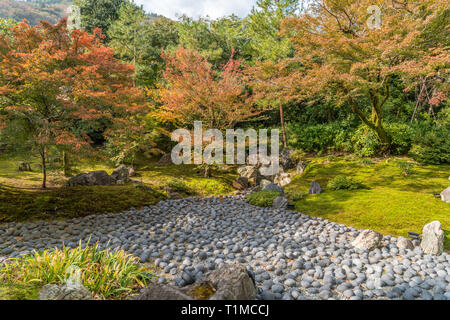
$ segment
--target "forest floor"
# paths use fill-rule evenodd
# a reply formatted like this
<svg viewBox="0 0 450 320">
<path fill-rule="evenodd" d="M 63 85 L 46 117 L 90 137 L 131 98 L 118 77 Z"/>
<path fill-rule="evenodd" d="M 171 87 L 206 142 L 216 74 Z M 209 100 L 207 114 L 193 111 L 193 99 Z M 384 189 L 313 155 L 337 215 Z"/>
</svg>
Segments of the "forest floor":
<svg viewBox="0 0 450 320">
<path fill-rule="evenodd" d="M 296 210 L 312 216 L 316 216 L 357 228 L 370 229 L 386 234 L 406 237 L 409 230 L 420 234 L 424 225 L 435 220 L 439 220 L 444 230 L 450 230 L 450 205 L 433 196 L 449 186 L 450 165 L 428 166 L 415 165 L 410 175 L 404 175 L 397 163 L 411 160 L 407 158 L 372 159 L 369 161 L 350 156 L 342 157 L 308 157 L 309 164 L 304 173 L 294 177 L 292 183 L 285 187 L 287 194 L 297 191 L 307 193 L 312 180 L 318 181 L 325 191 L 319 195 L 307 195 L 295 202 Z M 212 173 L 212 178 L 203 178 L 202 170 L 193 165 L 167 166 L 158 166 L 156 160 L 142 160 L 135 164 L 138 175 L 132 179 L 145 183 L 152 188 L 151 192 L 131 184 L 125 185 L 66 188 L 64 184 L 67 178 L 62 175 L 60 170 L 51 171 L 49 177 L 50 188 L 45 191 L 40 189 L 41 175 L 36 161 L 32 162 L 33 172 L 18 172 L 18 165 L 22 159 L 2 156 L 0 160 L 0 222 L 61 219 L 96 214 L 121 212 L 132 208 L 139 208 L 154 204 L 165 198 L 164 185 L 172 179 L 183 180 L 187 188 L 181 193 L 185 196 L 215 196 L 228 194 L 233 191 L 232 182 L 238 175 L 229 167 L 217 168 Z M 365 185 L 367 189 L 327 191 L 327 181 L 338 175 L 351 176 Z M 110 174 L 115 167 L 99 162 L 88 161 L 74 164 L 73 169 L 76 173 L 97 170 L 105 170 Z M 445 248 L 450 250 L 450 232 L 446 231 Z"/>
</svg>

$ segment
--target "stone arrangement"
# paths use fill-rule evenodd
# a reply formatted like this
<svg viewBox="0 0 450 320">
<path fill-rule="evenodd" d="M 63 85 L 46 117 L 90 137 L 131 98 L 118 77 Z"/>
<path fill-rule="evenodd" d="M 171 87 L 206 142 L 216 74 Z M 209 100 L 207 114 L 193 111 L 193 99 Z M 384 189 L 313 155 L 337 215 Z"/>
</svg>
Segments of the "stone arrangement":
<svg viewBox="0 0 450 320">
<path fill-rule="evenodd" d="M 249 205 L 242 196 L 221 198 L 190 198 L 162 201 L 157 205 L 138 210 L 132 209 L 122 213 L 71 219 L 64 221 L 28 223 L 11 223 L 0 226 L 0 258 L 13 257 L 39 250 L 66 245 L 75 248 L 80 240 L 84 245 L 98 241 L 102 248 L 120 248 L 140 258 L 142 263 L 154 263 L 161 271 L 157 283 L 182 288 L 208 277 L 211 273 L 227 264 L 239 264 L 245 266 L 256 282 L 256 299 L 425 299 L 450 300 L 450 255 L 445 252 L 438 254 L 426 254 L 417 241 L 409 243 L 407 239 L 381 235 L 373 232 L 359 230 L 332 222 L 281 208 L 262 208 Z M 432 235 L 440 237 L 439 227 L 434 223 L 425 230 L 431 232 L 429 241 L 433 242 Z M 429 247 L 436 247 L 435 243 Z"/>
</svg>

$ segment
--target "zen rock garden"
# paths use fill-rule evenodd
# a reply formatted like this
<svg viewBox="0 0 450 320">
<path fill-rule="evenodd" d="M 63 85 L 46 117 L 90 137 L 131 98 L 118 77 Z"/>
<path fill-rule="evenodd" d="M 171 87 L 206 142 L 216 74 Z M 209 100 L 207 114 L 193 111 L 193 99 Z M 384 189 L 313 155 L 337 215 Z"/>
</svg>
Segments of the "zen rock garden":
<svg viewBox="0 0 450 320">
<path fill-rule="evenodd" d="M 0 257 L 15 257 L 37 250 L 61 246 L 76 247 L 79 243 L 98 242 L 102 248 L 120 248 L 140 258 L 141 263 L 153 263 L 160 271 L 156 282 L 134 299 L 189 299 L 192 289 L 212 286 L 210 299 L 283 299 L 287 300 L 324 299 L 360 300 L 365 299 L 408 299 L 445 300 L 450 299 L 450 255 L 442 250 L 444 233 L 438 220 L 423 227 L 422 242 L 382 235 L 374 231 L 356 229 L 280 207 L 275 209 L 252 206 L 241 196 L 190 198 L 162 201 L 155 205 L 138 210 L 132 209 L 122 213 L 87 217 L 54 222 L 12 223 L 0 226 Z M 40 294 L 42 299 L 86 297 L 82 288 L 58 287 L 47 285 Z"/>
</svg>

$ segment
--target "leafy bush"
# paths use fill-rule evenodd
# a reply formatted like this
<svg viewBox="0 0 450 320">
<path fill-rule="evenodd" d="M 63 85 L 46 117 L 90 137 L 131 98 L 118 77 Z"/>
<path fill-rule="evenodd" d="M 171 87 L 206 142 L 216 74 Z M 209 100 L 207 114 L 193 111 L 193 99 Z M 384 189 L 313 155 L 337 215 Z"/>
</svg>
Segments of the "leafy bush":
<svg viewBox="0 0 450 320">
<path fill-rule="evenodd" d="M 327 185 L 328 189 L 333 190 L 350 190 L 363 189 L 364 185 L 358 181 L 351 177 L 340 175 L 335 177 L 330 180 L 329 181 Z"/>
<path fill-rule="evenodd" d="M 303 160 L 305 155 L 305 153 L 300 149 L 295 149 L 291 154 L 290 156 L 291 160 L 295 163 L 297 163 Z"/>
<path fill-rule="evenodd" d="M 280 192 L 276 191 L 272 191 L 264 190 L 263 191 L 255 192 L 250 194 L 246 197 L 250 204 L 255 206 L 268 207 L 272 206 L 273 200 L 279 196 L 280 196 Z"/>
<path fill-rule="evenodd" d="M 445 123 L 430 130 L 418 129 L 414 139 L 414 143 L 409 153 L 412 158 L 422 164 L 443 164 L 450 163 L 450 124 L 445 124 Z"/>
<path fill-rule="evenodd" d="M 386 130 L 391 139 L 391 151 L 393 154 L 402 155 L 407 153 L 410 149 L 412 145 L 412 139 L 414 135 L 414 130 L 409 124 L 399 123 L 390 123 L 386 125 Z"/>
<path fill-rule="evenodd" d="M 177 178 L 172 178 L 165 183 L 164 186 L 169 188 L 174 191 L 181 192 L 189 192 L 189 188 L 184 180 Z"/>
<path fill-rule="evenodd" d="M 36 252 L 29 256 L 10 259 L 0 269 L 0 280 L 12 283 L 27 284 L 38 284 L 43 285 L 51 283 L 60 284 L 75 276 L 80 283 L 93 293 L 94 297 L 102 299 L 117 299 L 126 298 L 130 293 L 135 292 L 140 288 L 145 287 L 153 277 L 149 269 L 138 264 L 139 259 L 120 250 L 100 250 L 98 243 L 93 246 L 80 247 L 72 249 L 64 247 L 60 249 L 48 250 L 41 252 Z M 75 274 L 78 269 L 79 274 Z"/>
<path fill-rule="evenodd" d="M 297 189 L 293 189 L 293 190 L 286 192 L 286 197 L 290 200 L 295 202 L 296 201 L 302 200 L 307 194 L 307 192 Z"/>
<path fill-rule="evenodd" d="M 374 130 L 371 129 L 364 125 L 361 125 L 355 132 L 351 138 L 352 146 L 352 151 L 359 156 L 364 157 L 370 157 L 379 155 L 382 148 L 382 144 Z M 391 139 L 391 146 L 390 150 L 392 154 L 406 154 L 410 149 L 412 142 L 412 138 L 414 135 L 414 130 L 410 125 L 401 123 L 387 123 L 385 126 L 386 133 Z"/>
<path fill-rule="evenodd" d="M 377 136 L 375 132 L 371 129 L 364 125 L 361 125 L 355 132 L 351 138 L 352 146 L 353 144 L 353 152 L 357 155 L 361 157 L 370 157 L 374 156 L 378 153 L 380 146 L 380 141 Z"/>
<path fill-rule="evenodd" d="M 306 152 L 311 152 L 322 153 L 333 149 L 337 151 L 347 151 L 349 148 L 349 135 L 350 131 L 345 124 L 336 122 L 331 123 L 311 125 L 309 126 L 305 126 L 299 123 L 290 123 L 286 126 L 289 140 L 289 145 L 295 148 L 298 148 Z"/>
<path fill-rule="evenodd" d="M 413 173 L 414 172 L 413 170 L 414 164 L 410 162 L 402 161 L 400 162 L 398 162 L 397 165 L 401 170 L 404 175 L 409 175 Z"/>
</svg>

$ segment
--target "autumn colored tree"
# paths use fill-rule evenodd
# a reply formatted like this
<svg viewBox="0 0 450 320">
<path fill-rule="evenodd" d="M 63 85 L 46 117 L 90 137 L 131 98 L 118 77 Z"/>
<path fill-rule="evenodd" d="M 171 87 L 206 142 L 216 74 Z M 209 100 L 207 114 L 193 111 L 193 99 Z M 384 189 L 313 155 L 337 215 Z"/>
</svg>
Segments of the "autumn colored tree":
<svg viewBox="0 0 450 320">
<path fill-rule="evenodd" d="M 80 30 L 68 31 L 66 20 L 62 19 L 56 26 L 43 21 L 39 26 L 30 27 L 25 20 L 11 29 L 11 37 L 1 36 L 0 41 L 0 85 L 2 121 L 5 130 L 9 127 L 16 127 L 34 147 L 41 157 L 43 177 L 42 187 L 46 189 L 46 155 L 50 147 L 56 147 L 73 152 L 78 152 L 89 149 L 91 140 L 87 133 L 89 129 L 98 127 L 99 123 L 108 124 L 104 135 L 111 137 L 137 130 L 134 120 L 143 108 L 143 96 L 141 91 L 132 86 L 133 67 L 121 63 L 116 60 L 111 49 L 104 46 L 101 42 L 102 34 L 97 28 L 92 35 Z"/>
<path fill-rule="evenodd" d="M 264 112 L 249 101 L 243 75 L 240 67 L 241 61 L 231 57 L 221 70 L 217 71 L 199 52 L 186 49 L 179 47 L 173 54 L 163 53 L 166 66 L 164 74 L 165 85 L 158 90 L 158 95 L 161 105 L 159 116 L 163 121 L 169 121 L 177 126 L 191 127 L 195 121 L 202 121 L 204 130 L 211 129 L 218 129 L 222 131 L 234 128 L 237 124 L 253 118 Z M 205 176 L 208 169 L 205 167 Z"/>
<path fill-rule="evenodd" d="M 448 16 L 448 5 L 438 1 L 407 1 L 400 5 L 396 1 L 368 0 L 355 1 L 317 0 L 310 3 L 309 11 L 299 16 L 286 19 L 283 23 L 284 34 L 288 36 L 294 45 L 296 53 L 294 57 L 283 61 L 277 65 L 261 65 L 255 70 L 261 74 L 255 78 L 261 80 L 265 78 L 273 84 L 267 88 L 267 82 L 260 81 L 260 93 L 269 88 L 268 97 L 272 96 L 287 101 L 332 101 L 340 105 L 350 105 L 352 110 L 378 137 L 384 145 L 384 152 L 389 150 L 391 140 L 385 129 L 383 122 L 383 108 L 391 95 L 391 87 L 393 78 L 400 78 L 412 88 L 422 76 L 443 79 L 448 74 L 449 48 L 441 41 L 436 41 L 427 30 L 436 23 L 445 30 L 445 16 Z M 444 91 L 445 84 L 440 80 Z"/>
<path fill-rule="evenodd" d="M 233 128 L 239 123 L 258 115 L 262 112 L 249 103 L 242 72 L 240 68 L 241 61 L 230 58 L 220 71 L 215 71 L 205 58 L 198 52 L 179 47 L 174 54 L 162 53 L 167 67 L 163 75 L 166 83 L 159 91 L 159 95 L 162 105 L 160 114 L 164 119 L 169 120 L 179 125 L 193 124 L 194 121 L 203 121 L 205 126 L 222 130 L 229 128 Z"/>
</svg>

